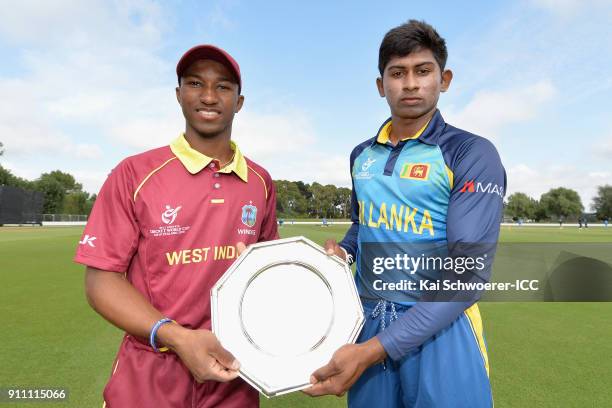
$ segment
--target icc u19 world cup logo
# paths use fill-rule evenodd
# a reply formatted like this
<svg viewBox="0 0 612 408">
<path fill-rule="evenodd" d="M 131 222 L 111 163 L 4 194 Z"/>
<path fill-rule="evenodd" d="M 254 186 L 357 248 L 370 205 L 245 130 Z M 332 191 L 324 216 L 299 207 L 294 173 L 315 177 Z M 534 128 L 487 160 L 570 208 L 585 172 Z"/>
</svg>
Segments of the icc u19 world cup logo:
<svg viewBox="0 0 612 408">
<path fill-rule="evenodd" d="M 174 222 L 180 209 L 183 207 L 179 206 L 173 209 L 170 205 L 166 205 L 166 209 L 162 214 L 161 218 L 163 223 L 170 225 Z"/>
</svg>

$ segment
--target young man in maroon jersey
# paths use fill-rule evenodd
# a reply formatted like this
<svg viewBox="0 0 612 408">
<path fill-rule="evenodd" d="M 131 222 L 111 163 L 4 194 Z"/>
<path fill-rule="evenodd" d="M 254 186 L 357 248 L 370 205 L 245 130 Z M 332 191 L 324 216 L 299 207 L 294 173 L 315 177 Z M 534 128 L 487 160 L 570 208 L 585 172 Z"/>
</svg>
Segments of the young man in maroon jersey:
<svg viewBox="0 0 612 408">
<path fill-rule="evenodd" d="M 106 407 L 255 407 L 259 405 L 257 391 L 237 377 L 239 364 L 231 354 L 222 347 L 211 330 L 210 289 L 247 244 L 278 238 L 275 213 L 276 197 L 272 178 L 263 168 L 243 156 L 236 144 L 231 141 L 232 120 L 244 103 L 239 65 L 227 52 L 210 45 L 201 45 L 187 51 L 177 65 L 178 85 L 176 95 L 186 121 L 186 131 L 166 146 L 127 158 L 114 169 L 102 187 L 78 247 L 75 261 L 86 265 L 85 290 L 90 305 L 106 319 L 126 332 L 116 359 L 110 379 L 103 392 Z"/>
</svg>

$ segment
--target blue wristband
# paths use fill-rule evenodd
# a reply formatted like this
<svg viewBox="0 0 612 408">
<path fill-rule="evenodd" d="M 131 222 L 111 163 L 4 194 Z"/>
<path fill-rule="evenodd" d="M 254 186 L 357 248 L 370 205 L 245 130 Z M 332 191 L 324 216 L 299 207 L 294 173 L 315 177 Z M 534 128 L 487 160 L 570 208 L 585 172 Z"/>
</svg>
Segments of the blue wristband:
<svg viewBox="0 0 612 408">
<path fill-rule="evenodd" d="M 169 348 L 164 347 L 160 349 L 159 350 L 156 344 L 155 339 L 157 332 L 162 325 L 168 323 L 173 322 L 173 320 L 168 318 L 163 318 L 158 321 L 155 324 L 151 330 L 150 334 L 149 339 L 150 344 L 154 351 L 159 352 L 167 351 L 168 349 Z"/>
</svg>

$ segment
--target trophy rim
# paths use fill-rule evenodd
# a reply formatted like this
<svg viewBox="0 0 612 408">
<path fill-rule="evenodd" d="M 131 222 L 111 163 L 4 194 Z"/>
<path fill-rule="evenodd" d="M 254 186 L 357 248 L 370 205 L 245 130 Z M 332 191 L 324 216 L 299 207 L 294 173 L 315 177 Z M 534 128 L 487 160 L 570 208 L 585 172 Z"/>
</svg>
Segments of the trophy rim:
<svg viewBox="0 0 612 408">
<path fill-rule="evenodd" d="M 365 322 L 362 303 L 357 292 L 351 269 L 346 262 L 335 255 L 329 256 L 323 248 L 306 237 L 298 236 L 271 241 L 260 242 L 251 245 L 240 255 L 211 289 L 211 311 L 212 331 L 220 337 L 224 337 L 219 315 L 220 309 L 219 301 L 220 295 L 228 285 L 228 281 L 239 267 L 244 264 L 246 258 L 255 251 L 263 247 L 276 247 L 293 243 L 302 243 L 315 250 L 324 258 L 336 264 L 335 268 L 342 269 L 343 277 L 336 276 L 334 282 L 344 284 L 342 295 L 346 310 L 342 309 L 344 316 L 338 316 L 337 310 L 338 290 L 334 291 L 333 284 L 326 278 L 326 274 L 306 260 L 282 258 L 276 261 L 264 263 L 256 267 L 254 272 L 250 274 L 246 284 L 240 285 L 240 297 L 237 301 L 239 311 L 237 316 L 239 320 L 241 329 L 240 333 L 253 348 L 258 352 L 271 358 L 283 358 L 283 356 L 275 356 L 258 347 L 245 329 L 240 309 L 248 286 L 259 276 L 272 267 L 287 264 L 292 264 L 302 266 L 315 273 L 325 284 L 330 292 L 333 304 L 332 309 L 332 318 L 325 331 L 325 335 L 308 350 L 298 357 L 305 357 L 311 353 L 324 352 L 319 348 L 328 346 L 327 340 L 339 342 L 333 351 L 344 344 L 355 342 Z M 268 398 L 304 389 L 310 386 L 309 377 L 311 373 L 299 384 L 276 386 L 268 383 L 250 367 L 243 365 L 239 370 L 240 377 Z M 331 332 L 340 317 L 345 321 L 345 326 L 350 326 L 352 330 L 346 330 L 341 337 L 341 343 L 338 338 L 330 339 Z M 350 307 L 345 306 L 350 302 Z M 347 315 L 349 308 L 351 313 Z M 297 358 L 293 356 L 288 358 Z"/>
</svg>

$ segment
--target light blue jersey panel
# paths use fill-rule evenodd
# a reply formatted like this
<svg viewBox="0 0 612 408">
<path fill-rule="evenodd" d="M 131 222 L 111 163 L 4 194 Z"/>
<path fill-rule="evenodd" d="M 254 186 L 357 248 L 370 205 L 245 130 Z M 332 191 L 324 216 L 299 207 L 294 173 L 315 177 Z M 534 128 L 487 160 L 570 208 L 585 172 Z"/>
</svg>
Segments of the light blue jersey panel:
<svg viewBox="0 0 612 408">
<path fill-rule="evenodd" d="M 404 304 L 415 301 L 420 295 L 420 291 L 377 291 L 382 282 L 389 283 L 409 280 L 417 283 L 423 279 L 432 281 L 441 278 L 435 270 L 419 270 L 411 275 L 402 270 L 388 270 L 379 276 L 371 272 L 372 257 L 390 257 L 405 253 L 415 257 L 435 254 L 444 256 L 446 248 L 446 219 L 451 187 L 449 176 L 442 154 L 438 146 L 425 144 L 415 140 L 407 140 L 400 146 L 376 143 L 366 148 L 356 157 L 353 167 L 353 177 L 359 210 L 359 235 L 357 267 L 357 286 L 361 296 L 373 299 L 380 298 Z"/>
<path fill-rule="evenodd" d="M 443 157 L 438 147 L 424 144 L 410 139 L 395 159 L 393 146 L 377 144 L 367 148 L 356 158 L 353 168 L 353 175 L 360 214 L 360 239 L 364 241 L 369 238 L 377 242 L 422 241 L 442 241 L 446 239 L 446 217 L 451 188 Z M 390 175 L 385 174 L 385 169 L 393 171 Z"/>
</svg>

